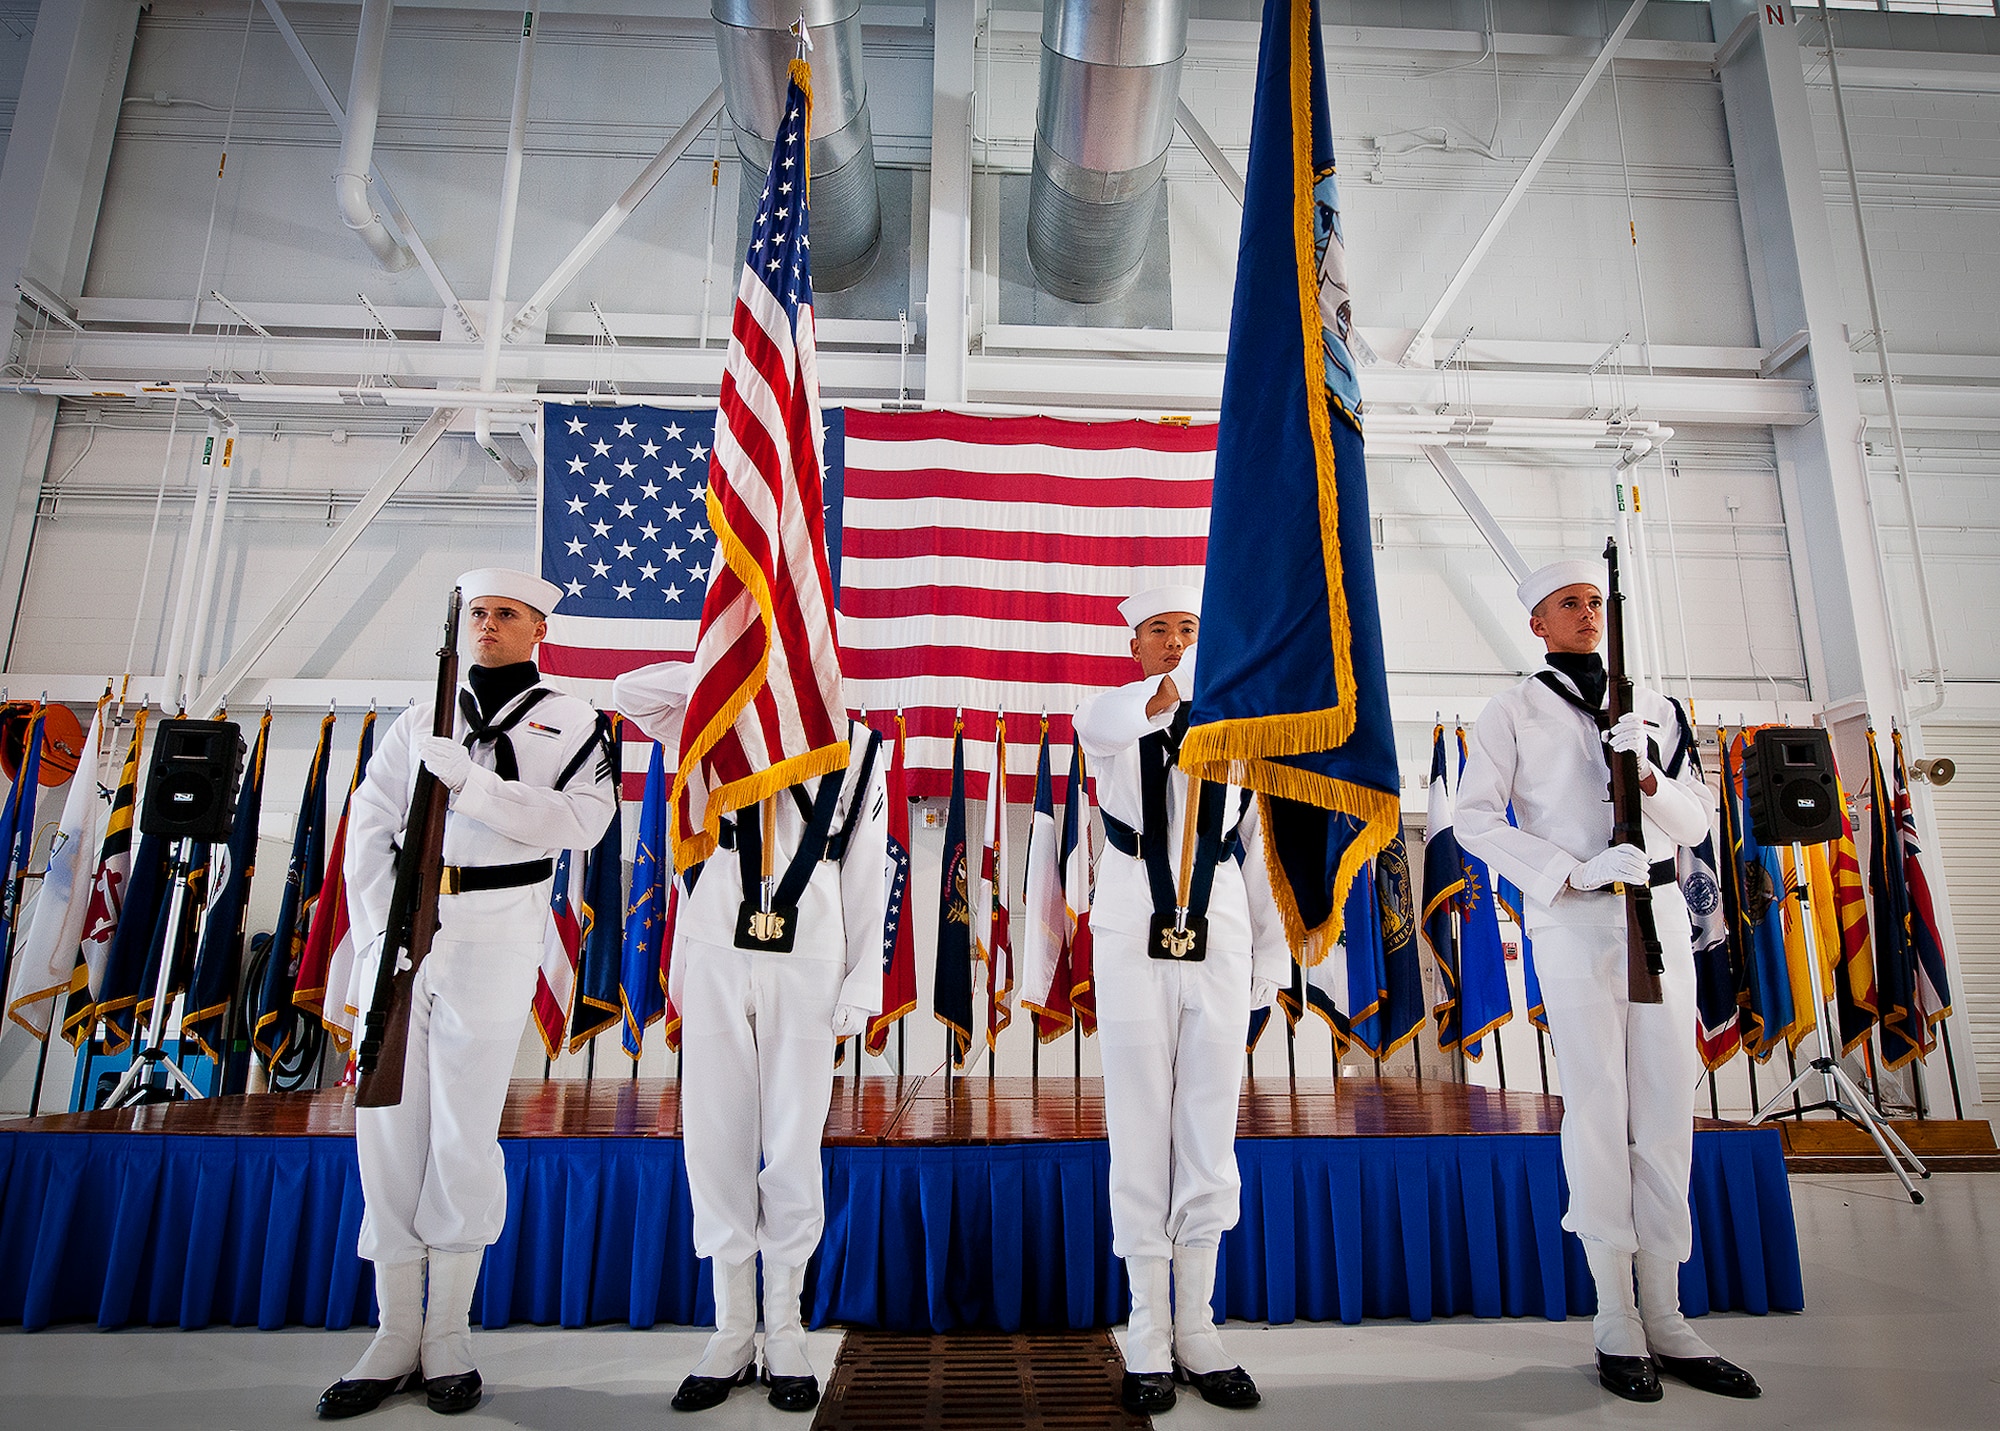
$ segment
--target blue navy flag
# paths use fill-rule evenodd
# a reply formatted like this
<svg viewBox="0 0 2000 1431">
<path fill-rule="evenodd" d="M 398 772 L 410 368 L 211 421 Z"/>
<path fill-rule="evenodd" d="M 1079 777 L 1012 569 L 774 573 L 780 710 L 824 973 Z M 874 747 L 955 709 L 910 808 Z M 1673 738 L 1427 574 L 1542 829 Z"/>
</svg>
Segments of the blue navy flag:
<svg viewBox="0 0 2000 1431">
<path fill-rule="evenodd" d="M 934 1015 L 951 1032 L 953 1065 L 962 1067 L 972 1043 L 973 980 L 972 975 L 973 941 L 968 879 L 963 728 L 954 734 L 951 790 L 942 856 L 934 986 Z"/>
<path fill-rule="evenodd" d="M 1512 1005 L 1504 949 L 1500 936 L 1494 884 L 1486 864 L 1461 846 L 1459 852 L 1464 879 L 1457 897 L 1460 916 L 1458 1006 L 1456 1012 L 1456 1034 L 1466 1056 L 1476 1060 L 1483 1056 L 1483 1037 L 1512 1018 Z M 1462 775 L 1467 756 L 1463 727 L 1457 729 L 1458 773 Z"/>
<path fill-rule="evenodd" d="M 622 829 L 623 807 L 614 809 L 613 817 L 597 846 L 589 853 L 584 870 L 579 921 L 579 953 L 575 996 L 572 1003 L 568 1047 L 573 1053 L 598 1034 L 620 1023 L 624 1007 L 619 992 L 623 947 Z M 622 742 L 614 742 L 614 770 L 622 766 Z"/>
<path fill-rule="evenodd" d="M 663 660 L 691 659 L 716 546 L 705 507 L 716 422 L 716 409 L 681 410 L 636 406 L 548 405 L 545 409 L 539 571 L 566 592 L 537 658 L 546 675 L 609 680 L 625 671 Z M 825 410 L 823 505 L 834 590 L 838 594 L 845 413 Z"/>
<path fill-rule="evenodd" d="M 1209 528 L 1198 683 L 1181 764 L 1192 772 L 1249 786 L 1263 794 L 1277 900 L 1293 950 L 1308 967 L 1325 958 L 1338 942 L 1350 885 L 1363 864 L 1389 843 L 1399 827 L 1398 779 L 1377 605 L 1349 300 L 1316 0 L 1266 0 Z"/>
<path fill-rule="evenodd" d="M 623 910 L 623 934 L 620 993 L 624 1016 L 623 1047 L 633 1059 L 640 1056 L 646 1027 L 663 1017 L 666 1005 L 663 962 L 668 887 L 674 875 L 666 846 L 667 787 L 660 746 L 655 742 L 647 771 L 629 894 Z"/>
<path fill-rule="evenodd" d="M 1433 1006 L 1441 1046 L 1447 1050 L 1459 1046 L 1459 949 L 1454 917 L 1465 882 L 1464 860 L 1456 840 L 1441 723 L 1434 728 L 1433 755 L 1428 780 L 1421 913 L 1422 934 L 1431 948 L 1439 980 Z"/>
</svg>

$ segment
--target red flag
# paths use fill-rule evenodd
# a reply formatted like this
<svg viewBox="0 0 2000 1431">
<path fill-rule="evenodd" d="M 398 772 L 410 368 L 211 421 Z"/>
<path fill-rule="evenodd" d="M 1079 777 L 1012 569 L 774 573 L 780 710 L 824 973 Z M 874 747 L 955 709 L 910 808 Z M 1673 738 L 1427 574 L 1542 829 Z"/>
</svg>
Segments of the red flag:
<svg viewBox="0 0 2000 1431">
<path fill-rule="evenodd" d="M 293 1003 L 320 1019 L 336 1049 L 345 1054 L 351 1047 L 366 992 L 351 989 L 355 963 L 355 952 L 350 927 L 344 865 L 345 840 L 354 792 L 362 781 L 371 756 L 376 713 L 372 708 L 363 717 L 354 770 L 329 852 L 325 880 L 313 912 L 301 961 Z"/>
<path fill-rule="evenodd" d="M 823 509 L 822 433 L 807 234 L 811 97 L 808 65 L 795 59 L 763 193 L 740 278 L 711 459 L 706 508 L 717 543 L 694 656 L 695 675 L 673 787 L 675 868 L 688 868 L 714 852 L 721 816 L 811 778 L 844 768 L 849 758 Z"/>
<path fill-rule="evenodd" d="M 1005 715 L 997 719 L 993 762 L 989 769 L 975 921 L 977 956 L 986 971 L 989 999 L 986 1038 L 990 1050 L 997 1046 L 998 1035 L 1011 1024 L 1014 973 L 1008 908 Z"/>
<path fill-rule="evenodd" d="M 1091 805 L 1083 753 L 1073 737 L 1062 845 L 1062 878 L 1069 923 L 1070 1000 L 1077 1025 L 1085 1037 L 1096 1032 L 1097 1024 L 1090 911 L 1092 906 L 1093 856 L 1091 845 Z"/>
<path fill-rule="evenodd" d="M 577 910 L 583 894 L 583 860 L 576 851 L 562 851 L 557 860 L 550 902 L 550 917 L 544 932 L 544 951 L 532 1003 L 533 1018 L 548 1057 L 553 1060 L 563 1049 L 576 983 L 583 931 Z"/>
<path fill-rule="evenodd" d="M 887 778 L 889 883 L 883 931 L 884 969 L 882 1012 L 869 1020 L 865 1045 L 869 1053 L 882 1056 L 890 1028 L 916 1007 L 917 998 L 913 927 L 906 917 L 911 869 L 908 785 L 905 763 L 904 719 L 899 712 L 894 750 Z"/>
<path fill-rule="evenodd" d="M 1070 919 L 1064 892 L 1062 834 L 1055 812 L 1047 719 L 1043 718 L 1037 760 L 1034 803 L 1029 836 L 1025 897 L 1025 926 L 1021 1004 L 1032 1012 L 1037 1039 L 1046 1043 L 1067 1031 L 1075 1022 L 1070 990 L 1074 981 L 1069 957 Z"/>
<path fill-rule="evenodd" d="M 678 879 L 670 879 L 660 949 L 660 981 L 663 992 L 662 1028 L 666 1047 L 676 1053 L 680 1052 L 682 1019 L 673 993 L 672 974 L 672 957 L 682 886 Z"/>
</svg>

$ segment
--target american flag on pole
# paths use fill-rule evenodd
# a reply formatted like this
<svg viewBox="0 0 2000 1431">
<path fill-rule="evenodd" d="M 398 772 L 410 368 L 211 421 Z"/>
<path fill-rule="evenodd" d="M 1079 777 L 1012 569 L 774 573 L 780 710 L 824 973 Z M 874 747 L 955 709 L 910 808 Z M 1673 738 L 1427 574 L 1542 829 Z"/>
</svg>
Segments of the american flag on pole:
<svg viewBox="0 0 2000 1431">
<path fill-rule="evenodd" d="M 847 409 L 841 576 L 841 642 L 851 706 L 905 711 L 911 796 L 948 795 L 954 712 L 963 707 L 967 740 L 992 740 L 998 713 L 1049 718 L 1052 741 L 1071 739 L 1070 713 L 1086 695 L 1138 678 L 1117 602 L 1151 585 L 1202 580 L 1217 429 L 1140 421 L 1090 423 L 1040 417 L 984 418 L 948 413 L 876 413 Z M 1009 751 L 1010 799 L 1031 802 L 1037 743 L 1020 741 Z M 1038 731 L 1038 719 L 1015 724 L 1021 732 Z"/>
<path fill-rule="evenodd" d="M 845 768 L 849 755 L 823 506 L 821 413 L 816 369 L 808 219 L 811 72 L 803 57 L 795 59 L 741 275 L 710 463 L 707 507 L 717 547 L 694 656 L 695 675 L 672 792 L 674 865 L 685 868 L 713 851 L 721 817 L 807 779 Z"/>
</svg>

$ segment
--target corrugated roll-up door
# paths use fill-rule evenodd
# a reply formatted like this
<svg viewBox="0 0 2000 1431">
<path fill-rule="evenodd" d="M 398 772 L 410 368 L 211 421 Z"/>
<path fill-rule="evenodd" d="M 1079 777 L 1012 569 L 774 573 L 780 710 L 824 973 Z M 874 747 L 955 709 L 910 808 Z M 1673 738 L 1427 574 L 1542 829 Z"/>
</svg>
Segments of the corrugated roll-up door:
<svg viewBox="0 0 2000 1431">
<path fill-rule="evenodd" d="M 1982 1089 L 2000 1089 L 2000 725 L 1936 725 L 1926 725 L 1926 753 L 1950 758 L 1957 765 L 1953 782 L 1931 790 L 1964 988 L 1953 996 L 1962 1000 L 1973 1032 L 1974 1055 Z"/>
</svg>

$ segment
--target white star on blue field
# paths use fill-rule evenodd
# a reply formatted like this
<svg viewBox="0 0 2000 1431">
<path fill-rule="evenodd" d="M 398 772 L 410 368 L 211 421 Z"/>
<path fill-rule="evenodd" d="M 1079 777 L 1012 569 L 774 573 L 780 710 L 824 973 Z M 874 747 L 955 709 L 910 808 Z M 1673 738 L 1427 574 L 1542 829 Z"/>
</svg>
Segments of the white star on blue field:
<svg viewBox="0 0 2000 1431">
<path fill-rule="evenodd" d="M 550 406 L 545 411 L 541 574 L 563 588 L 562 615 L 613 619 L 688 620 L 699 618 L 715 548 L 705 506 L 716 415 L 714 409 L 691 411 L 644 407 Z M 837 409 L 824 413 L 828 542 L 837 589 L 843 415 Z"/>
</svg>

